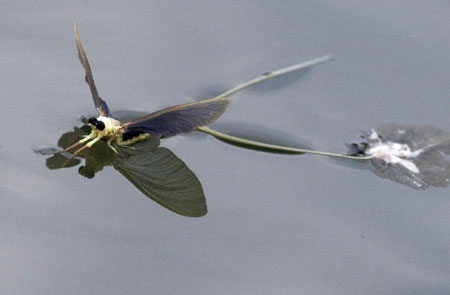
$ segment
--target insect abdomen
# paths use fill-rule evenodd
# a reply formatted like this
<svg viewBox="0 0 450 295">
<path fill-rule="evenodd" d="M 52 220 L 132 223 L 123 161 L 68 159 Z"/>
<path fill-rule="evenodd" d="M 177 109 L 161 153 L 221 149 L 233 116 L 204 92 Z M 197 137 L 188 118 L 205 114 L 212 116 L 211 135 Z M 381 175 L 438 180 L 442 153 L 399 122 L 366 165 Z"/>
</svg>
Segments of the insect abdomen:
<svg viewBox="0 0 450 295">
<path fill-rule="evenodd" d="M 146 133 L 141 133 L 135 132 L 137 133 L 132 132 L 129 132 L 122 134 L 122 136 L 118 137 L 116 141 L 118 145 L 129 145 L 134 143 L 140 141 L 150 138 L 150 134 Z"/>
</svg>

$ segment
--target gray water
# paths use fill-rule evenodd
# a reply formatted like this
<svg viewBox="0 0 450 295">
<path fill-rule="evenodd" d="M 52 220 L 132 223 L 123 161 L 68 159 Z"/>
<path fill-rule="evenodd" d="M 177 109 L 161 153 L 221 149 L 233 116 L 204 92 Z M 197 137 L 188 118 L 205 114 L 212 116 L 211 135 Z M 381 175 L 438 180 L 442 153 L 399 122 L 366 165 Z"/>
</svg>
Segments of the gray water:
<svg viewBox="0 0 450 295">
<path fill-rule="evenodd" d="M 380 178 L 370 172 L 347 167 L 326 158 L 268 154 L 232 147 L 202 134 L 175 137 L 160 142 L 184 161 L 201 181 L 208 205 L 208 215 L 197 219 L 179 216 L 145 197 L 114 169 L 107 167 L 92 180 L 79 176 L 76 168 L 47 170 L 44 156 L 33 154 L 35 148 L 55 147 L 60 135 L 80 125 L 79 117 L 96 115 L 77 55 L 71 22 L 76 21 L 100 92 L 112 111 L 125 109 L 148 112 L 169 106 L 211 97 L 262 73 L 330 53 L 337 59 L 317 67 L 298 78 L 267 83 L 234 95 L 232 104 L 217 123 L 275 131 L 269 136 L 282 136 L 320 150 L 345 152 L 344 143 L 356 140 L 361 132 L 385 123 L 431 125 L 450 132 L 449 105 L 450 82 L 450 4 L 446 1 L 346 1 L 204 1 L 64 2 L 2 1 L 0 16 L 1 113 L 0 166 L 0 294 L 450 294 L 450 189 L 415 190 Z"/>
</svg>

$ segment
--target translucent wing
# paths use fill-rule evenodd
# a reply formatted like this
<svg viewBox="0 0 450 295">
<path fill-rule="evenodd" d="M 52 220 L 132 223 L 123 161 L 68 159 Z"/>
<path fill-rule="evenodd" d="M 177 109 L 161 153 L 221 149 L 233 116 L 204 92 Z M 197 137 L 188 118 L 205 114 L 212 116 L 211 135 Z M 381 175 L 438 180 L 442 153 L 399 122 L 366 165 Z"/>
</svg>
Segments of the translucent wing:
<svg viewBox="0 0 450 295">
<path fill-rule="evenodd" d="M 214 98 L 206 100 L 171 107 L 146 115 L 123 124 L 123 139 L 127 140 L 143 133 L 148 133 L 153 136 L 159 136 L 170 137 L 182 133 L 187 133 L 192 131 L 196 128 L 209 125 L 222 115 L 232 100 L 225 98 Z"/>
<path fill-rule="evenodd" d="M 92 95 L 95 106 L 99 115 L 104 116 L 110 117 L 111 115 L 107 105 L 105 101 L 101 99 L 96 88 L 94 81 L 89 63 L 87 57 L 83 48 L 79 37 L 78 30 L 76 24 L 74 24 L 74 28 L 76 39 L 78 54 L 80 60 L 84 68 L 86 73 L 85 78 L 86 83 L 88 84 Z"/>
<path fill-rule="evenodd" d="M 206 201 L 201 184 L 194 174 L 184 163 L 169 150 L 165 148 L 159 148 L 151 152 L 147 152 L 143 154 L 134 154 L 126 158 L 120 158 L 114 162 L 114 167 L 132 183 L 137 188 L 148 197 L 157 202 L 166 208 L 180 215 L 192 217 L 200 217 L 207 213 Z"/>
</svg>

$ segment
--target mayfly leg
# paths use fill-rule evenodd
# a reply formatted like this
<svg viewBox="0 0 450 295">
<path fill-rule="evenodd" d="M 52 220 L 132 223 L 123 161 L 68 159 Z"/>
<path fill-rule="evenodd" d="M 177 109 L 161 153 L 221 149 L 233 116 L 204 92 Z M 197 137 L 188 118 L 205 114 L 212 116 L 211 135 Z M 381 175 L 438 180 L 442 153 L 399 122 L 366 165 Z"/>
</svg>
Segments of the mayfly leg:
<svg viewBox="0 0 450 295">
<path fill-rule="evenodd" d="M 77 150 L 63 163 L 62 167 L 65 167 L 68 162 L 74 158 L 80 153 L 86 149 L 91 147 L 97 142 L 100 140 L 100 137 L 96 137 L 96 138 L 89 142 L 88 143 Z M 79 142 L 83 141 L 83 142 L 87 141 L 88 136 L 84 139 L 79 141 Z"/>
<path fill-rule="evenodd" d="M 110 138 L 112 139 L 108 139 L 107 142 L 108 147 L 112 149 L 116 154 L 120 154 L 119 153 L 116 148 L 111 145 L 113 144 L 111 144 L 114 139 L 115 138 Z"/>
<path fill-rule="evenodd" d="M 309 68 L 328 61 L 332 60 L 332 56 L 326 55 L 321 57 L 308 61 L 277 70 L 265 73 L 258 77 L 250 80 L 239 85 L 217 96 L 216 98 L 227 97 L 237 92 L 254 85 L 262 82 L 269 79 L 280 76 L 297 71 Z"/>
<path fill-rule="evenodd" d="M 78 141 L 72 145 L 62 150 L 45 152 L 40 152 L 40 153 L 45 155 L 62 153 L 65 152 L 67 152 L 78 146 L 83 143 L 92 139 L 96 136 L 92 131 L 90 134 L 81 140 Z"/>
</svg>

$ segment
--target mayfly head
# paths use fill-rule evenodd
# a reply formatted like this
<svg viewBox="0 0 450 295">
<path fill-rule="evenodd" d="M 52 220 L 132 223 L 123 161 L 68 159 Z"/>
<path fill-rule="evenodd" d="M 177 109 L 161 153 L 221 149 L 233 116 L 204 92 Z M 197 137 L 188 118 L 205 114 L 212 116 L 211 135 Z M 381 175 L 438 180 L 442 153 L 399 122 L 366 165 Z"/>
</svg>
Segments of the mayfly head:
<svg viewBox="0 0 450 295">
<path fill-rule="evenodd" d="M 89 124 L 99 130 L 102 131 L 105 129 L 105 123 L 103 121 L 96 119 L 98 118 L 92 117 L 88 120 L 88 122 Z"/>
</svg>

